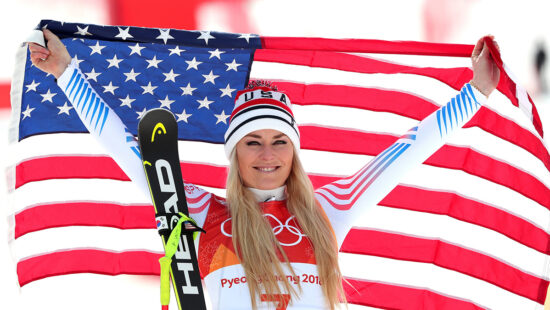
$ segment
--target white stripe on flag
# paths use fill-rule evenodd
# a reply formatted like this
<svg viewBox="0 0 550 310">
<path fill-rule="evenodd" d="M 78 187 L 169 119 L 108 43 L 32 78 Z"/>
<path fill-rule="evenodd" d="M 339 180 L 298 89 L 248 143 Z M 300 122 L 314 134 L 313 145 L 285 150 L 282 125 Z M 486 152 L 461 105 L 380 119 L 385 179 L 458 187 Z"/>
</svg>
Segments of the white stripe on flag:
<svg viewBox="0 0 550 310">
<path fill-rule="evenodd" d="M 121 181 L 105 179 L 56 179 L 52 180 L 31 182 L 24 185 L 14 192 L 13 196 L 14 206 L 14 214 L 28 207 L 44 202 L 81 201 L 123 202 L 126 204 L 151 204 L 150 197 L 143 197 L 135 185 L 129 181 Z M 40 191 L 40 195 L 36 195 L 37 191 Z"/>
<path fill-rule="evenodd" d="M 16 241 L 13 246 L 18 260 L 66 249 L 99 249 L 107 251 L 116 252 L 131 250 L 143 250 L 158 253 L 164 253 L 163 245 L 155 229 L 119 229 L 106 227 L 72 226 L 66 227 L 52 228 L 30 233 L 20 237 Z"/>
<path fill-rule="evenodd" d="M 385 74 L 377 73 L 369 74 L 332 69 L 267 62 L 255 61 L 252 66 L 250 77 L 257 79 L 268 79 L 290 81 L 302 81 L 308 84 L 315 83 L 331 85 L 344 85 L 395 90 L 423 97 L 434 103 L 443 104 L 450 98 L 456 94 L 456 90 L 439 81 L 432 78 L 418 75 L 396 73 L 398 74 Z"/>
<path fill-rule="evenodd" d="M 540 309 L 540 305 L 528 299 L 515 294 L 484 281 L 450 270 L 430 264 L 389 259 L 371 256 L 340 253 L 340 260 L 343 273 L 354 278 L 366 278 L 373 281 L 423 289 L 429 289 L 439 294 L 465 300 L 472 301 L 476 304 L 489 309 Z"/>
</svg>

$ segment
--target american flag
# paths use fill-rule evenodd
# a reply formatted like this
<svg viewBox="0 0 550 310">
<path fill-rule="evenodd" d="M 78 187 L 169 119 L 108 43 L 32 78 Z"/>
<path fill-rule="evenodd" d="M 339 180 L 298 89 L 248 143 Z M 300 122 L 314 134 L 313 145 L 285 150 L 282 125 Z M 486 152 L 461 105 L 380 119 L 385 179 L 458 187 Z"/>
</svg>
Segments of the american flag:
<svg viewBox="0 0 550 310">
<path fill-rule="evenodd" d="M 38 28 L 47 27 L 60 37 L 95 89 L 135 136 L 138 121 L 146 110 L 162 107 L 175 113 L 180 128 L 179 147 L 184 180 L 223 196 L 227 163 L 223 150 L 223 137 L 236 93 L 250 79 L 271 80 L 291 98 L 301 134 L 301 157 L 315 187 L 353 173 L 453 96 L 472 76 L 469 58 L 473 45 L 368 40 L 260 37 L 256 35 L 79 24 L 43 20 Z M 550 155 L 542 139 L 542 127 L 534 105 L 525 90 L 515 83 L 508 68 L 504 68 L 499 86 L 484 108 L 439 151 L 415 169 L 351 231 L 341 249 L 341 266 L 348 281 L 348 300 L 354 309 L 543 309 L 549 282 L 548 267 L 550 208 Z M 24 45 L 18 55 L 18 66 L 13 79 L 8 177 L 11 181 L 9 185 L 10 243 L 17 265 L 19 285 L 39 288 L 53 285 L 68 293 L 54 303 L 57 309 L 74 308 L 74 300 L 86 300 L 97 306 L 114 306 L 139 309 L 158 306 L 158 284 L 143 275 L 159 275 L 158 259 L 163 251 L 149 198 L 136 194 L 137 188 L 89 134 L 54 79 L 32 66 Z M 102 108 L 89 110 L 101 127 Z M 132 275 L 110 278 L 102 275 Z"/>
</svg>

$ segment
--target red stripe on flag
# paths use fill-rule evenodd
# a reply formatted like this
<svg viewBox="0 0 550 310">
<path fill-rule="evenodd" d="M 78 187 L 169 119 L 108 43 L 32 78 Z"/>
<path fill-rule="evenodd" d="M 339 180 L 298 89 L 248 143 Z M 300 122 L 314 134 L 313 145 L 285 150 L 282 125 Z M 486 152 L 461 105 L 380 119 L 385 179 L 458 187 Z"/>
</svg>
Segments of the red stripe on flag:
<svg viewBox="0 0 550 310">
<path fill-rule="evenodd" d="M 316 38 L 271 37 L 261 37 L 262 45 L 262 49 L 280 49 L 285 50 L 289 49 L 300 50 L 314 50 L 321 51 L 325 50 L 343 52 L 370 53 L 410 54 L 421 55 L 470 57 L 474 46 L 462 44 L 448 44 L 410 41 L 391 41 L 360 39 L 338 39 Z"/>
<path fill-rule="evenodd" d="M 182 176 L 185 182 L 189 182 L 201 186 L 205 186 L 219 188 L 225 188 L 228 167 L 224 166 L 220 166 L 208 164 L 181 162 Z"/>
<path fill-rule="evenodd" d="M 546 254 L 550 253 L 550 237 L 546 231 L 523 219 L 508 212 L 480 202 L 459 195 L 455 193 L 431 190 L 399 185 L 386 196 L 379 204 L 384 206 L 422 212 L 444 215 L 466 222 L 493 230 L 542 253 Z"/>
<path fill-rule="evenodd" d="M 66 203 L 54 203 L 34 206 L 24 210 L 15 215 L 15 237 L 16 239 L 28 233 L 49 228 L 69 226 L 99 226 L 112 227 L 122 229 L 155 229 L 155 213 L 152 205 L 125 205 L 100 202 L 68 202 Z"/>
<path fill-rule="evenodd" d="M 385 74 L 394 74 L 398 73 L 409 74 L 413 74 L 430 77 L 442 82 L 457 90 L 459 90 L 464 84 L 472 79 L 474 73 L 467 67 L 449 68 L 417 67 L 403 65 L 379 60 L 367 57 L 337 52 L 319 51 L 277 50 L 268 50 L 260 49 L 255 51 L 254 60 L 257 61 L 272 62 L 306 66 L 341 70 L 351 72 L 356 72 L 370 74 L 382 73 Z"/>
<path fill-rule="evenodd" d="M 135 251 L 113 252 L 95 249 L 72 249 L 42 255 L 25 259 L 18 262 L 17 267 L 17 272 L 20 286 L 41 279 L 54 276 L 78 273 L 91 273 L 109 275 L 131 274 L 136 275 L 160 275 L 160 269 L 158 260 L 163 254 L 144 251 Z"/>
<path fill-rule="evenodd" d="M 293 104 L 301 105 L 305 106 L 310 105 L 322 105 L 355 108 L 373 111 L 383 112 L 387 112 L 415 119 L 420 120 L 438 109 L 438 106 L 421 97 L 411 94 L 395 90 L 390 90 L 371 88 L 367 88 L 339 85 L 333 85 L 305 84 L 285 82 L 277 82 L 277 87 L 291 98 Z"/>
<path fill-rule="evenodd" d="M 348 234 L 340 251 L 349 253 L 376 256 L 402 260 L 433 264 L 437 266 L 463 273 L 500 287 L 513 293 L 530 299 L 544 305 L 545 295 L 549 282 L 517 269 L 489 256 L 439 240 L 427 239 L 385 232 L 363 229 L 354 229 Z M 365 246 L 365 240 L 368 240 L 368 247 Z"/>
<path fill-rule="evenodd" d="M 10 103 L 10 93 L 11 87 L 10 83 L 0 83 L 0 109 L 6 109 L 10 108 L 11 104 Z"/>
<path fill-rule="evenodd" d="M 453 298 L 430 290 L 389 284 L 349 278 L 344 281 L 344 288 L 346 292 L 347 299 L 349 303 L 386 309 L 430 310 L 483 310 L 484 308 L 476 305 L 472 302 Z"/>
<path fill-rule="evenodd" d="M 536 157 L 540 159 L 543 164 L 550 170 L 550 155 L 543 143 L 541 139 L 514 122 L 499 115 L 495 112 L 487 108 L 482 106 L 480 110 L 473 117 L 470 121 L 463 126 L 463 128 L 468 128 L 477 126 L 485 131 L 493 134 L 498 137 L 503 139 L 524 149 Z"/>
<path fill-rule="evenodd" d="M 16 172 L 15 187 L 16 189 L 25 184 L 30 182 L 54 179 L 83 178 L 86 179 L 96 178 L 103 179 L 111 179 L 125 181 L 130 180 L 111 157 L 105 156 L 81 156 L 77 157 L 67 156 L 50 156 L 23 161 L 16 166 Z"/>
<path fill-rule="evenodd" d="M 301 138 L 301 145 L 302 149 L 345 153 L 350 154 L 357 154 L 374 156 L 379 154 L 400 138 L 395 135 L 364 132 L 350 129 L 339 129 L 328 127 L 309 125 L 299 126 Z"/>
<path fill-rule="evenodd" d="M 544 137 L 542 125 L 542 120 L 541 122 L 540 116 L 536 107 L 530 95 L 528 93 L 527 96 L 530 103 L 532 107 L 531 115 L 532 114 L 533 123 L 537 131 L 541 136 L 542 137 Z"/>
<path fill-rule="evenodd" d="M 513 166 L 501 161 L 493 159 L 470 148 L 447 145 L 445 145 L 425 161 L 425 164 L 444 168 L 460 170 L 507 187 L 519 193 L 536 201 L 540 204 L 550 209 L 550 189 L 545 186 L 539 179 Z"/>
</svg>

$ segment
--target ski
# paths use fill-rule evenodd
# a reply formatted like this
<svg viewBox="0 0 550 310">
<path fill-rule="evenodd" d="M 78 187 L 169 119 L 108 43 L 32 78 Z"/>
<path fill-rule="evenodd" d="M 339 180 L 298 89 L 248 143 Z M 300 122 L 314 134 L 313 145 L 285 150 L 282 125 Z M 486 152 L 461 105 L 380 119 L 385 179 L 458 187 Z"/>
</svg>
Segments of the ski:
<svg viewBox="0 0 550 310">
<path fill-rule="evenodd" d="M 197 227 L 193 220 L 188 217 L 188 211 L 178 152 L 178 129 L 176 119 L 170 111 L 163 109 L 154 109 L 147 112 L 140 121 L 138 127 L 138 137 L 141 150 L 142 160 L 154 207 L 158 232 L 162 239 L 166 254 L 161 260 L 161 302 L 165 310 L 168 306 L 164 304 L 169 302 L 169 274 L 171 277 L 179 309 L 199 309 L 206 309 L 205 301 L 194 243 L 193 233 L 201 229 Z"/>
</svg>

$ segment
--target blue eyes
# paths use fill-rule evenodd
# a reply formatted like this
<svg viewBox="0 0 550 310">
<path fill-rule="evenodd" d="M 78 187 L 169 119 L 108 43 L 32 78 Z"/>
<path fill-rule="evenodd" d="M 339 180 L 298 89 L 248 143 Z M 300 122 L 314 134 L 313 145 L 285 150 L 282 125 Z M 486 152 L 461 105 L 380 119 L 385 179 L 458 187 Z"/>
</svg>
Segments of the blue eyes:
<svg viewBox="0 0 550 310">
<path fill-rule="evenodd" d="M 287 144 L 287 141 L 283 140 L 276 140 L 271 144 L 276 145 L 282 145 Z M 259 141 L 249 141 L 245 143 L 247 144 L 245 145 L 250 146 L 257 145 L 261 145 Z"/>
</svg>

